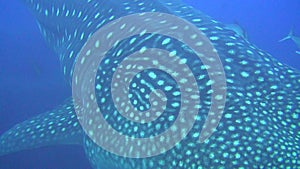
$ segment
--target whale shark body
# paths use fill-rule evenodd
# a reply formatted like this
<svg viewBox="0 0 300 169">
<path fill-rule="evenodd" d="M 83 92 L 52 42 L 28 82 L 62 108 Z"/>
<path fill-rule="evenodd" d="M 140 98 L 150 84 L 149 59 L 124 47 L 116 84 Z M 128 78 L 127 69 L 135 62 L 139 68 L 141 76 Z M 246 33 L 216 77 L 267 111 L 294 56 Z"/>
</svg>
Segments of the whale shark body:
<svg viewBox="0 0 300 169">
<path fill-rule="evenodd" d="M 267 53 L 259 49 L 232 31 L 227 31 L 224 25 L 212 19 L 204 14 L 180 1 L 174 0 L 155 0 L 151 1 L 139 0 L 120 0 L 116 1 L 86 0 L 66 1 L 23 0 L 36 17 L 41 31 L 47 42 L 58 55 L 61 63 L 64 75 L 68 81 L 72 82 L 72 74 L 77 55 L 88 40 L 96 31 L 104 25 L 118 18 L 135 13 L 150 12 L 158 12 L 171 14 L 186 20 L 193 24 L 210 39 L 218 54 L 223 65 L 226 76 L 227 90 L 226 104 L 222 118 L 216 130 L 208 140 L 203 143 L 199 142 L 198 137 L 205 120 L 210 104 L 211 84 L 206 70 L 200 61 L 195 61 L 195 56 L 189 48 L 175 39 L 168 39 L 164 36 L 148 34 L 138 35 L 125 39 L 111 49 L 106 55 L 107 59 L 99 66 L 98 72 L 101 76 L 100 81 L 111 78 L 115 63 L 122 59 L 118 55 L 126 56 L 145 47 L 152 48 L 161 48 L 176 52 L 178 56 L 186 59 L 196 77 L 197 83 L 201 94 L 200 109 L 194 125 L 188 135 L 171 149 L 159 155 L 146 158 L 134 158 L 122 157 L 109 152 L 97 145 L 83 130 L 77 118 L 72 98 L 67 99 L 65 103 L 50 111 L 16 125 L 0 136 L 0 155 L 3 155 L 23 150 L 58 144 L 71 144 L 83 146 L 87 157 L 92 167 L 96 169 L 174 169 L 227 168 L 296 168 L 300 166 L 300 124 L 299 120 L 300 108 L 300 73 L 296 70 L 279 62 Z M 176 85 L 170 76 L 153 69 L 159 80 L 152 79 L 151 83 L 163 88 L 173 86 L 172 90 L 166 90 L 169 101 L 167 107 L 166 115 L 158 119 L 157 124 L 139 125 L 127 121 L 114 111 L 111 100 L 106 101 L 103 97 L 109 97 L 109 86 L 102 84 L 96 90 L 99 99 L 98 104 L 102 106 L 104 115 L 108 121 L 114 128 L 123 133 L 135 137 L 145 137 L 158 134 L 167 129 L 174 122 L 174 118 L 169 118 L 171 114 L 176 116 L 178 96 L 174 94 L 176 90 Z M 133 90 L 133 96 L 137 101 L 136 105 L 141 109 L 149 107 L 147 100 L 140 92 L 144 92 L 140 89 Z M 135 78 L 137 85 L 143 85 L 141 78 Z M 141 73 L 141 77 L 151 74 L 146 71 Z M 144 84 L 145 91 L 149 90 Z M 148 25 L 154 27 L 159 25 Z"/>
</svg>

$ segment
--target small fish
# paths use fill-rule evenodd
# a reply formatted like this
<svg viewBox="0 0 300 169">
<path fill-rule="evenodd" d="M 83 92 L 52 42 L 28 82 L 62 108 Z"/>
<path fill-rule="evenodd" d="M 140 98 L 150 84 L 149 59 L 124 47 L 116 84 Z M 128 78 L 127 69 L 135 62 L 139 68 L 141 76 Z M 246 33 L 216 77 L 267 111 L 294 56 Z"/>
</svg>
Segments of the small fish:
<svg viewBox="0 0 300 169">
<path fill-rule="evenodd" d="M 36 77 L 41 77 L 42 75 L 42 68 L 40 64 L 35 60 L 33 60 L 31 61 L 32 69 L 33 70 Z"/>
<path fill-rule="evenodd" d="M 295 53 L 300 55 L 300 51 L 295 51 L 297 52 Z"/>
<path fill-rule="evenodd" d="M 287 36 L 283 38 L 280 40 L 278 41 L 281 42 L 291 39 L 295 44 L 296 44 L 299 49 L 300 47 L 300 37 L 295 36 L 294 33 L 293 28 L 292 28 Z M 297 54 L 299 54 L 299 51 L 296 51 Z"/>
</svg>

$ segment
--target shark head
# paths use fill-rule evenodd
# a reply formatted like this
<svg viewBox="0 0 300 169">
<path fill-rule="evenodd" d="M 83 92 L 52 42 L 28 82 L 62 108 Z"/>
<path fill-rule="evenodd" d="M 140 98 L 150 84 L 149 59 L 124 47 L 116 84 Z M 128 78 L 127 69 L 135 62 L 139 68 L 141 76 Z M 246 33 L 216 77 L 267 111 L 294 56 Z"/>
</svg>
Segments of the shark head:
<svg viewBox="0 0 300 169">
<path fill-rule="evenodd" d="M 162 61 L 174 63 L 186 64 L 192 72 L 186 75 L 195 77 L 200 96 L 199 102 L 194 123 L 185 137 L 169 149 L 157 155 L 144 158 L 133 158 L 113 153 L 102 147 L 92 138 L 96 135 L 93 131 L 88 131 L 80 126 L 81 116 L 76 116 L 77 106 L 71 98 L 58 108 L 17 125 L 0 137 L 0 155 L 21 150 L 56 144 L 78 144 L 82 145 L 93 168 L 120 169 L 180 168 L 184 169 L 205 168 L 294 168 L 300 165 L 299 157 L 300 151 L 300 125 L 299 121 L 300 107 L 300 75 L 298 71 L 279 62 L 267 53 L 259 49 L 233 32 L 227 30 L 226 26 L 178 0 L 155 0 L 151 1 L 137 0 L 130 2 L 124 0 L 114 1 L 81 0 L 73 1 L 69 0 L 63 1 L 24 0 L 36 17 L 41 31 L 50 47 L 56 52 L 59 57 L 64 75 L 69 82 L 73 82 L 75 65 L 83 60 L 78 59 L 86 45 L 98 30 L 108 24 L 122 17 L 137 13 L 154 12 L 169 14 L 184 19 L 203 32 L 208 39 L 218 55 L 224 69 L 226 81 L 226 103 L 223 108 L 223 113 L 218 125 L 210 137 L 204 142 L 199 142 L 199 136 L 211 105 L 212 87 L 215 81 L 210 80 L 209 69 L 201 60 L 197 60 L 196 55 L 190 47 L 175 39 L 166 36 L 145 33 L 129 37 L 121 41 L 108 51 L 97 69 L 97 74 L 94 86 L 96 94 L 90 97 L 95 98 L 105 119 L 116 131 L 134 138 L 155 137 L 170 128 L 180 135 L 185 131 L 172 127 L 179 113 L 180 106 L 185 102 L 181 100 L 182 91 L 176 84 L 176 78 L 155 68 L 140 71 L 133 79 L 130 85 L 130 92 L 128 96 L 133 105 L 142 112 L 151 107 L 150 93 L 157 88 L 164 92 L 167 99 L 164 112 L 156 120 L 149 123 L 141 123 L 133 122 L 123 116 L 118 112 L 111 95 L 111 86 L 113 75 L 117 70 L 117 65 L 130 55 L 136 52 L 142 52 L 147 48 L 157 48 L 167 50 L 179 57 L 180 61 L 168 58 Z M 105 140 L 111 142 L 121 151 L 128 148 L 136 148 L 131 145 L 127 147 L 118 146 L 119 140 Z M 83 121 L 92 126 L 99 120 L 95 117 Z M 180 36 L 193 38 L 193 34 L 186 33 Z M 160 28 L 159 23 L 146 26 Z M 113 36 L 116 32 L 110 32 L 105 37 Z M 160 137 L 167 142 L 171 142 L 170 138 Z M 182 83 L 186 83 L 185 78 L 181 78 Z M 128 150 L 123 154 L 131 154 Z M 189 92 L 189 87 L 183 89 Z M 160 149 L 160 146 L 152 149 Z"/>
</svg>

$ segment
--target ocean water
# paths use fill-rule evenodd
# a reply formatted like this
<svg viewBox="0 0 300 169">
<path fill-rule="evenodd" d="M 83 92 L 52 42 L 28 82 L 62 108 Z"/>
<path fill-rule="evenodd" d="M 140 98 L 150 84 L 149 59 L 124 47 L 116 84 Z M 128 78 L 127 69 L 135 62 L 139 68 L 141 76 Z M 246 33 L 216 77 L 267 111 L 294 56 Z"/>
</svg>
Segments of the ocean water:
<svg viewBox="0 0 300 169">
<path fill-rule="evenodd" d="M 71 96 L 71 90 L 68 84 L 65 80 L 59 62 L 58 57 L 46 44 L 40 32 L 33 16 L 23 3 L 17 0 L 0 0 L 0 133 L 3 133 L 14 125 L 40 113 L 50 110 L 64 101 L 67 97 Z M 287 35 L 291 28 L 294 27 L 295 35 L 300 36 L 300 0 L 278 1 L 273 0 L 263 1 L 255 0 L 251 1 L 225 0 L 214 0 L 210 1 L 196 0 L 186 0 L 187 3 L 191 5 L 214 18 L 216 20 L 227 24 L 238 22 L 244 29 L 247 33 L 249 41 L 264 50 L 283 63 L 300 70 L 300 54 L 296 54 L 295 51 L 300 49 L 290 40 L 279 43 L 278 41 Z M 0 157 L 0 169 L 92 169 L 85 155 L 83 148 L 79 146 L 65 146 L 59 145 L 30 150 L 26 150 Z"/>
</svg>

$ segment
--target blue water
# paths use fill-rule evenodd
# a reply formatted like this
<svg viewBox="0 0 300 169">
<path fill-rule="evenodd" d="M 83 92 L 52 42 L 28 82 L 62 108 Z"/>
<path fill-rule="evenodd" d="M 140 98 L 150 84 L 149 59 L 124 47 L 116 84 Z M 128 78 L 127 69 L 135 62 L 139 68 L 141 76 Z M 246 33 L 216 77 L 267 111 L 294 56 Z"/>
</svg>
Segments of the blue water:
<svg viewBox="0 0 300 169">
<path fill-rule="evenodd" d="M 71 94 L 70 88 L 64 80 L 57 56 L 48 48 L 39 31 L 36 23 L 33 17 L 29 11 L 23 4 L 16 0 L 0 0 L 0 133 L 2 133 L 17 123 L 27 119 L 37 114 L 51 109 L 60 103 Z M 256 0 L 248 1 L 230 0 L 232 1 L 220 0 L 205 1 L 203 0 L 186 0 L 186 1 L 207 14 L 211 16 L 216 20 L 226 23 L 232 23 L 236 21 L 245 29 L 249 37 L 249 40 L 260 48 L 268 52 L 282 62 L 300 70 L 300 56 L 295 53 L 297 47 L 292 41 L 288 41 L 278 44 L 278 40 L 286 36 L 292 26 L 294 26 L 296 35 L 300 36 L 300 16 L 298 13 L 300 9 L 300 0 L 278 1 L 273 0 L 265 1 Z M 1 157 L 0 158 L 0 169 L 87 169 L 91 168 L 87 160 L 81 147 L 71 146 L 54 146 L 32 150 L 24 151 Z"/>
</svg>

